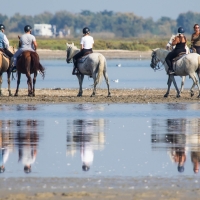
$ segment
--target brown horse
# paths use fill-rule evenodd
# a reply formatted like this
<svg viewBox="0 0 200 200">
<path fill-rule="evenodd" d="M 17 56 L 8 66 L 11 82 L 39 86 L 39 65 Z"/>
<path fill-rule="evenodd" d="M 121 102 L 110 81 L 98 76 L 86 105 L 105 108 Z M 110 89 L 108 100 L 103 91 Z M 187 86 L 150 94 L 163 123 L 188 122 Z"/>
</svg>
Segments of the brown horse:
<svg viewBox="0 0 200 200">
<path fill-rule="evenodd" d="M 3 52 L 0 51 L 0 96 L 2 96 L 2 89 L 1 91 L 2 83 L 3 81 L 2 76 L 4 72 L 7 72 L 7 76 L 8 88 L 9 96 L 13 95 L 11 94 L 10 83 L 11 67 L 10 63 L 10 59 L 5 56 Z M 11 47 L 11 45 L 8 49 L 10 52 L 14 54 L 14 47 Z"/>
<path fill-rule="evenodd" d="M 15 96 L 18 96 L 19 84 L 20 84 L 21 74 L 26 74 L 28 87 L 28 96 L 35 96 L 35 86 L 37 74 L 39 72 L 42 76 L 44 80 L 45 72 L 45 68 L 41 65 L 39 61 L 39 57 L 37 53 L 36 52 L 28 51 L 24 51 L 17 61 L 17 67 L 16 65 L 18 78 L 17 81 L 17 86 Z M 31 74 L 34 74 L 33 83 L 33 87 L 32 85 Z"/>
</svg>

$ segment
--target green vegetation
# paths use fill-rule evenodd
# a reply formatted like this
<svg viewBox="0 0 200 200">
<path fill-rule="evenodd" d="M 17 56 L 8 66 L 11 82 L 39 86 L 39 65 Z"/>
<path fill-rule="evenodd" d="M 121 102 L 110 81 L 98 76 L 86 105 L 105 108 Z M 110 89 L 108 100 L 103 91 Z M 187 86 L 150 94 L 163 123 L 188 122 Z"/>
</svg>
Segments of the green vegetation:
<svg viewBox="0 0 200 200">
<path fill-rule="evenodd" d="M 94 50 L 99 50 L 119 49 L 124 50 L 130 50 L 147 51 L 157 47 L 164 48 L 165 48 L 166 45 L 169 39 L 170 38 L 166 38 L 152 39 L 146 40 L 139 38 L 132 38 L 126 39 L 120 38 L 122 39 L 108 39 L 104 40 L 100 39 L 95 40 Z M 42 49 L 61 50 L 65 50 L 66 48 L 66 41 L 67 43 L 71 43 L 73 42 L 79 49 L 79 46 L 80 40 L 76 38 L 74 39 L 43 39 L 39 38 L 38 40 L 37 38 L 38 48 Z M 18 40 L 11 39 L 10 41 L 10 45 L 12 45 L 16 47 L 18 46 Z"/>
<path fill-rule="evenodd" d="M 101 38 L 105 38 L 106 35 L 110 37 L 116 38 L 122 38 L 143 37 L 143 38 L 155 36 L 168 37 L 172 34 L 177 33 L 177 29 L 179 26 L 183 26 L 187 34 L 191 35 L 193 31 L 193 24 L 200 22 L 200 13 L 195 13 L 191 12 L 183 13 L 179 14 L 178 18 L 175 20 L 168 17 L 162 17 L 156 21 L 151 18 L 145 18 L 137 16 L 133 13 L 124 13 L 108 11 L 96 12 L 92 12 L 87 10 L 83 10 L 82 12 L 77 14 L 66 11 L 59 11 L 54 14 L 47 12 L 42 13 L 34 16 L 26 15 L 21 15 L 18 13 L 10 17 L 0 14 L 0 22 L 6 26 L 6 30 L 7 34 L 13 33 L 23 33 L 23 29 L 26 24 L 28 24 L 32 26 L 37 23 L 45 23 L 49 24 L 56 25 L 58 31 L 62 31 L 65 35 L 70 29 L 70 37 L 80 37 L 82 28 L 86 26 L 90 27 L 92 34 L 97 34 L 101 35 Z M 125 48 L 133 49 L 138 48 L 145 49 L 145 47 L 140 45 L 131 45 L 126 46 L 122 45 L 124 49 Z M 100 42 L 102 45 L 104 44 Z"/>
</svg>

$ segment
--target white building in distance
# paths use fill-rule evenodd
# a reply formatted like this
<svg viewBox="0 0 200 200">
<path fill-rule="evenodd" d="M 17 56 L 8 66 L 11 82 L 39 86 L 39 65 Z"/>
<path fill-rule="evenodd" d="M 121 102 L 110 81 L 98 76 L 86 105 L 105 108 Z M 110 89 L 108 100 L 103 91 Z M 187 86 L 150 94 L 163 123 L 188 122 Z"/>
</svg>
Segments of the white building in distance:
<svg viewBox="0 0 200 200">
<path fill-rule="evenodd" d="M 37 36 L 46 36 L 50 37 L 55 36 L 56 30 L 56 26 L 52 26 L 51 24 L 34 24 L 34 28 L 33 32 L 34 30 L 34 35 Z"/>
</svg>

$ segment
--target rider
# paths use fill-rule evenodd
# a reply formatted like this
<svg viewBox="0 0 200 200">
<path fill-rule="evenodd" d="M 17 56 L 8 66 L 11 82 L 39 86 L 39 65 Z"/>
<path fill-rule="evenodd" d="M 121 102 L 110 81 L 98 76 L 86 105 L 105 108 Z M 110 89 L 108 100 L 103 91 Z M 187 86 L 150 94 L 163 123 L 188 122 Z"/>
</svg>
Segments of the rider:
<svg viewBox="0 0 200 200">
<path fill-rule="evenodd" d="M 20 38 L 18 35 L 19 41 L 20 39 L 19 44 L 19 48 L 15 54 L 14 55 L 14 65 L 13 70 L 15 70 L 16 69 L 17 57 L 23 53 L 21 52 L 27 51 L 31 51 L 35 52 L 37 48 L 37 44 L 35 36 L 32 35 L 31 32 L 32 27 L 30 25 L 26 25 L 24 28 L 25 35 L 24 33 Z"/>
<path fill-rule="evenodd" d="M 191 47 L 194 51 L 195 50 L 196 53 L 200 54 L 200 33 L 199 24 L 195 24 L 193 28 L 194 28 L 194 32 L 191 37 Z"/>
<path fill-rule="evenodd" d="M 74 64 L 74 68 L 72 74 L 74 75 L 77 73 L 75 72 L 77 68 L 77 61 L 80 57 L 85 56 L 83 55 L 87 52 L 92 52 L 90 53 L 94 52 L 92 50 L 94 42 L 94 40 L 92 36 L 90 36 L 90 29 L 88 27 L 84 27 L 86 28 L 83 28 L 83 36 L 80 43 L 81 44 L 80 51 L 80 52 L 76 54 L 73 58 Z"/>
<path fill-rule="evenodd" d="M 178 30 L 178 34 L 174 39 L 172 43 L 172 46 L 176 45 L 175 49 L 172 50 L 167 56 L 165 60 L 169 68 L 169 74 L 173 74 L 175 73 L 173 69 L 173 67 L 172 60 L 176 57 L 182 52 L 186 52 L 185 45 L 186 47 L 187 40 L 185 36 L 183 35 L 184 31 L 185 30 L 181 27 L 179 27 Z"/>
<path fill-rule="evenodd" d="M 0 24 L 0 51 L 4 52 L 9 58 L 13 57 L 13 54 L 8 50 L 9 44 L 9 42 L 5 34 L 4 35 L 5 27 L 3 24 Z"/>
</svg>

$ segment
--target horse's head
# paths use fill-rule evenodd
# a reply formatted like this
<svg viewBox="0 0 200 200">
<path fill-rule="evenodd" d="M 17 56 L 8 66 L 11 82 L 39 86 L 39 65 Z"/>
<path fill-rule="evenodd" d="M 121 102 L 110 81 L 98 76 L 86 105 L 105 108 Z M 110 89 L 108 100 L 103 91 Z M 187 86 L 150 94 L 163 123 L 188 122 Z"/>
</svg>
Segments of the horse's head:
<svg viewBox="0 0 200 200">
<path fill-rule="evenodd" d="M 152 51 L 151 58 L 152 56 L 150 67 L 151 65 L 151 69 L 152 67 L 155 71 L 156 70 L 157 66 L 160 61 L 157 56 L 157 53 L 159 49 L 152 49 Z"/>
<path fill-rule="evenodd" d="M 67 48 L 66 51 L 67 52 L 66 59 L 67 64 L 68 63 L 72 63 L 72 59 L 75 54 L 74 54 L 76 49 L 77 49 L 75 45 L 73 44 L 75 43 L 70 44 L 66 43 Z"/>
<path fill-rule="evenodd" d="M 166 46 L 166 48 L 169 52 L 170 51 L 173 49 L 172 43 L 173 41 L 176 36 L 177 35 L 173 35 L 172 33 L 172 35 Z"/>
</svg>

